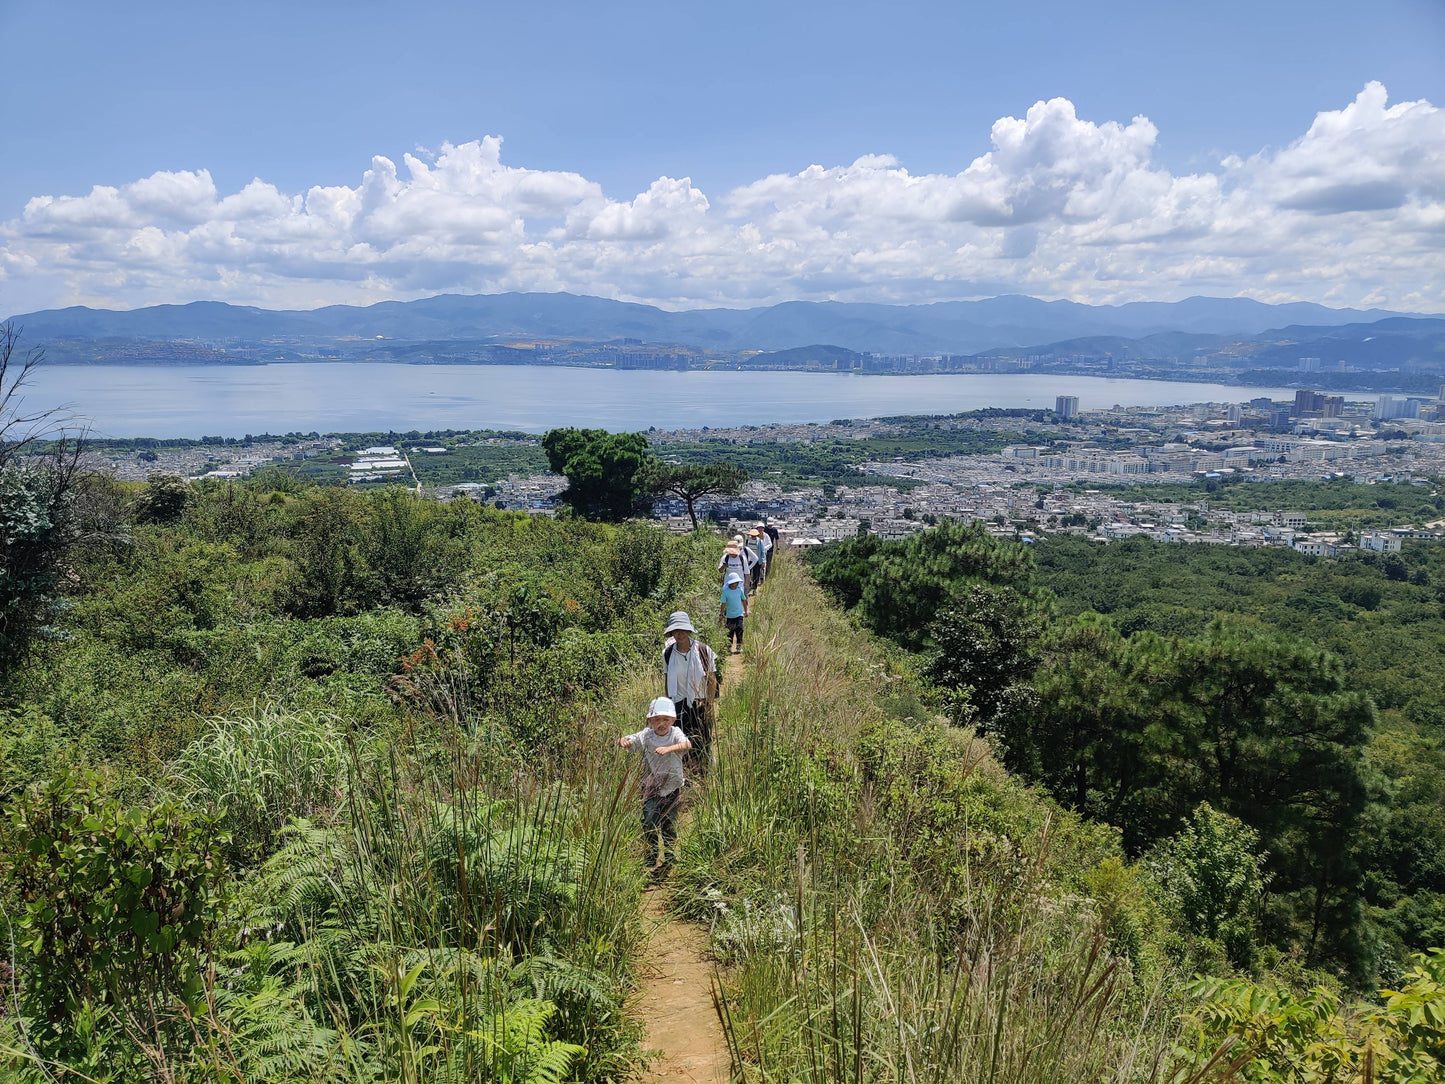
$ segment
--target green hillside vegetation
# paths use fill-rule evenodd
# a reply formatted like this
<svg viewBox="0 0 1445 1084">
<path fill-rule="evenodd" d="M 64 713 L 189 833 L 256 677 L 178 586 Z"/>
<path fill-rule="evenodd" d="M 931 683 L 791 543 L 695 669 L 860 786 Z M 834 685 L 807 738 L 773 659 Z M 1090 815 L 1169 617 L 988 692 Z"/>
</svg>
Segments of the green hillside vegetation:
<svg viewBox="0 0 1445 1084">
<path fill-rule="evenodd" d="M 714 645 L 718 538 L 673 535 L 652 524 L 504 514 L 468 501 L 440 505 L 398 488 L 367 492 L 318 486 L 279 471 L 234 484 L 81 479 L 63 507 L 24 517 L 30 482 L 9 468 L 0 494 L 7 555 L 66 530 L 65 558 L 49 578 L 0 583 L 8 614 L 30 607 L 0 660 L 0 897 L 10 941 L 0 1022 L 0 1080 L 298 1082 L 627 1080 L 646 1062 L 637 994 L 646 951 L 636 762 L 613 745 L 657 691 L 659 632 L 670 609 L 689 608 Z M 1323 1079 L 1436 1080 L 1445 1054 L 1445 956 L 1400 959 L 1391 996 L 1345 1002 L 1340 978 L 1368 990 L 1367 962 L 1340 918 L 1364 890 L 1345 877 L 1360 852 L 1354 835 L 1322 884 L 1309 870 L 1364 779 L 1373 709 L 1326 654 L 1278 638 L 1234 640 L 1207 627 L 1165 639 L 1073 619 L 1029 585 L 1040 572 L 1025 550 L 952 525 L 897 549 L 866 541 L 833 550 L 816 571 L 879 636 L 861 629 L 786 556 L 771 575 L 721 711 L 718 766 L 692 796 L 667 900 L 678 917 L 706 924 L 717 963 L 718 1003 L 736 1078 L 749 1081 L 1207 1082 Z M 1120 774 L 1088 778 L 1086 802 L 1019 756 L 1017 717 L 1056 725 L 1034 751 L 1069 748 L 1087 768 L 1108 768 L 1103 744 L 1060 744 L 1060 720 L 1105 718 L 1085 693 L 1126 655 L 1127 700 L 1188 679 L 1256 712 L 1238 732 L 1251 771 L 1286 763 L 1270 729 L 1292 711 L 1309 721 L 1312 788 L 1254 796 L 1195 777 L 1169 792 L 1160 777 L 1224 715 L 1195 711 L 1202 697 L 1156 699 L 1158 722 Z M 1052 622 L 1078 642 L 1017 679 L 1041 625 Z M 934 645 L 968 645 L 966 673 L 944 664 Z M 1271 688 L 1251 701 L 1239 682 L 1263 673 Z M 1382 572 L 1381 609 L 1403 582 Z M 1304 947 L 1313 903 L 1318 948 Z"/>
<path fill-rule="evenodd" d="M 1439 583 L 1445 583 L 1445 548 L 1420 544 L 1398 554 L 1322 561 L 1284 550 L 1172 546 L 1136 541 L 1105 546 L 1063 536 L 1040 541 L 1032 550 L 990 538 L 980 528 L 950 524 L 898 544 L 865 538 L 827 548 L 814 557 L 817 575 L 865 624 L 911 650 L 954 718 L 990 733 L 1006 766 L 1041 785 L 1069 808 L 1117 827 L 1129 856 L 1150 860 L 1208 806 L 1240 819 L 1257 835 L 1262 880 L 1258 900 L 1237 917 L 1250 920 L 1219 943 L 1229 963 L 1246 969 L 1284 965 L 1330 973 L 1350 986 L 1398 978 L 1413 952 L 1445 944 L 1445 820 L 1441 819 L 1445 644 Z"/>
<path fill-rule="evenodd" d="M 1169 842 L 1132 861 L 1114 829 L 1068 810 L 1000 767 L 985 740 L 936 716 L 909 657 L 865 634 L 828 603 L 797 565 L 787 559 L 771 572 L 752 629 L 744 679 L 725 704 L 717 769 L 695 808 L 672 890 L 676 909 L 709 925 L 720 968 L 718 1000 L 737 1080 L 766 1081 L 1215 1082 L 1428 1081 L 1445 1066 L 1445 953 L 1413 959 L 1397 990 L 1350 1004 L 1328 989 L 1297 990 L 1267 977 L 1255 982 L 1230 970 L 1223 956 L 1252 926 L 1249 904 L 1264 888 L 1256 835 L 1237 819 L 1203 804 Z M 1201 966 L 1214 976 L 1191 979 Z"/>
<path fill-rule="evenodd" d="M 1397 555 L 1319 562 L 1288 551 L 1047 539 L 1031 550 L 992 539 L 978 526 L 946 525 L 897 544 L 862 537 L 815 554 L 817 577 L 869 627 L 911 650 L 956 720 L 990 733 L 1008 769 L 1039 783 L 1067 807 L 1117 827 L 1129 855 L 1144 860 L 1170 846 L 1205 806 L 1235 817 L 1257 835 L 1260 895 L 1229 920 L 1241 922 L 1220 944 L 1230 964 L 1246 969 L 1288 963 L 1360 986 L 1399 976 L 1411 952 L 1445 944 L 1445 821 L 1441 821 L 1441 669 L 1445 664 L 1445 629 L 1437 587 L 1445 575 L 1445 550 L 1425 545 Z M 1220 924 L 1213 919 L 1194 933 L 1218 939 Z"/>
<path fill-rule="evenodd" d="M 1445 545 L 1408 542 L 1399 555 L 1364 555 L 1336 560 L 1309 558 L 1288 550 L 1165 546 L 1136 540 L 1102 547 L 1077 539 L 1053 536 L 1035 547 L 1036 582 L 1055 596 L 1062 615 L 1105 614 L 1111 626 L 1130 639 L 1143 634 L 1198 636 L 1216 619 L 1231 627 L 1253 629 L 1325 649 L 1337 661 L 1345 686 L 1369 696 L 1378 709 L 1378 722 L 1363 748 L 1371 802 L 1358 839 L 1364 912 L 1359 924 L 1385 975 L 1406 952 L 1445 944 L 1445 654 Z"/>
<path fill-rule="evenodd" d="M 638 666 L 651 665 L 663 616 L 695 591 L 705 544 L 638 523 L 617 527 L 496 513 L 468 502 L 440 506 L 399 490 L 368 494 L 306 486 L 285 477 L 233 486 L 181 486 L 179 502 L 136 487 L 107 487 L 110 532 L 76 557 L 70 589 L 48 632 L 3 673 L 4 856 L 0 898 L 12 927 L 16 981 L 0 1019 L 7 1080 L 615 1080 L 638 1059 L 638 1028 L 626 1009 L 639 935 L 635 914 L 642 873 L 628 763 L 606 741 L 652 689 L 627 683 Z"/>
</svg>

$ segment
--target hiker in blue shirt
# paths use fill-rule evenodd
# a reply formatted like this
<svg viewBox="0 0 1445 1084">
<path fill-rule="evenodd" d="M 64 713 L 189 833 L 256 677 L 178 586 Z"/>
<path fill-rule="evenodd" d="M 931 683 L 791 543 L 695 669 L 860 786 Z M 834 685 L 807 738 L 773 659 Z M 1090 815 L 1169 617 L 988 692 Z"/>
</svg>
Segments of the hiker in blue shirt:
<svg viewBox="0 0 1445 1084">
<path fill-rule="evenodd" d="M 729 572 L 721 593 L 720 616 L 725 622 L 729 638 L 731 654 L 739 654 L 742 649 L 745 617 L 748 609 L 748 602 L 741 576 L 735 572 Z"/>
<path fill-rule="evenodd" d="M 768 553 L 762 533 L 754 527 L 749 533 L 747 541 L 747 549 L 756 559 L 752 569 L 752 591 L 755 592 L 765 580 Z"/>
</svg>

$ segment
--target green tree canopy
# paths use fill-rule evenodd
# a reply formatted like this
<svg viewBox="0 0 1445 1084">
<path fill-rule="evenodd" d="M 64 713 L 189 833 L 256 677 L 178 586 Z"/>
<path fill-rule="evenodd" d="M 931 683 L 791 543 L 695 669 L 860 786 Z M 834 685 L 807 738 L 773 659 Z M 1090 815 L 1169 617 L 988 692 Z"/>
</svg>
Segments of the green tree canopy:
<svg viewBox="0 0 1445 1084">
<path fill-rule="evenodd" d="M 1257 830 L 1268 853 L 1272 900 L 1267 916 L 1274 939 L 1299 944 L 1312 964 L 1330 959 L 1349 967 L 1358 961 L 1358 947 L 1348 943 L 1358 926 L 1361 831 L 1370 796 L 1362 750 L 1376 722 L 1370 698 L 1346 689 L 1339 659 L 1302 641 L 1213 624 L 1199 637 L 1164 637 L 1146 630 L 1124 640 L 1101 620 L 1084 618 L 1061 626 L 1048 641 L 1036 680 L 1038 695 L 1035 710 L 1005 718 L 999 730 L 1006 764 L 1045 783 L 1062 801 L 1120 827 L 1126 846 L 1136 853 L 1177 830 L 1200 803 L 1207 802 Z"/>
<path fill-rule="evenodd" d="M 74 493 L 80 474 L 81 442 L 70 435 L 54 411 L 25 413 L 23 391 L 44 354 L 37 349 L 21 353 L 19 329 L 9 321 L 0 325 L 0 677 L 20 661 L 36 632 L 46 627 L 59 600 L 64 560 L 77 539 Z"/>
<path fill-rule="evenodd" d="M 911 649 L 920 649 L 930 643 L 930 628 L 941 611 L 955 605 L 971 581 L 998 586 L 1013 583 L 1026 576 L 1032 568 L 1031 556 L 1023 547 L 999 542 L 978 523 L 948 522 L 899 543 L 883 543 L 866 535 L 828 547 L 815 564 L 815 576 L 846 605 L 856 608 L 861 619 L 875 631 Z"/>
<path fill-rule="evenodd" d="M 647 461 L 647 437 L 640 433 L 611 433 L 605 430 L 569 428 L 549 430 L 541 440 L 551 470 L 566 477 L 569 484 L 559 497 L 578 514 L 588 518 L 618 522 L 642 510 L 643 487 L 638 476 Z"/>
<path fill-rule="evenodd" d="M 695 502 L 705 496 L 737 495 L 749 477 L 747 470 L 729 463 L 718 461 L 703 463 L 670 463 L 654 458 L 648 458 L 639 478 L 639 484 L 646 493 L 659 496 L 666 495 L 674 496 L 684 501 L 695 531 L 699 525 L 695 508 Z"/>
<path fill-rule="evenodd" d="M 1026 708 L 1032 697 L 1028 682 L 1035 665 L 1034 650 L 1039 630 L 1039 618 L 1026 595 L 974 581 L 965 585 L 952 606 L 940 612 L 928 633 L 936 648 L 926 664 L 924 674 L 942 689 L 967 690 L 982 730 L 993 730 L 1009 713 Z"/>
<path fill-rule="evenodd" d="M 180 518 L 184 511 L 189 497 L 189 491 L 185 479 L 173 473 L 159 473 L 149 477 L 136 502 L 135 515 L 138 522 L 147 523 L 171 523 Z"/>
</svg>

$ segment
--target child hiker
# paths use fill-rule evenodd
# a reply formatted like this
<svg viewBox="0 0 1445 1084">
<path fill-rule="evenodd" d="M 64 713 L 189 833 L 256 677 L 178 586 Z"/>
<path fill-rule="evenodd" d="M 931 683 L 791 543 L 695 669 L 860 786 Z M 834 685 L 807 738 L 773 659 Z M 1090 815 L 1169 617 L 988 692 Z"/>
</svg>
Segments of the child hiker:
<svg viewBox="0 0 1445 1084">
<path fill-rule="evenodd" d="M 721 592 L 720 617 L 725 620 L 730 644 L 730 654 L 741 653 L 744 633 L 744 621 L 749 603 L 739 573 L 731 572 L 726 575 L 725 584 Z"/>
<path fill-rule="evenodd" d="M 681 753 L 691 748 L 689 740 L 676 725 L 676 708 L 671 698 L 660 696 L 653 700 L 648 709 L 647 726 L 639 732 L 620 737 L 617 744 L 624 749 L 641 748 L 643 755 L 642 802 L 642 823 L 645 835 L 645 844 L 649 853 L 659 831 L 661 835 L 661 854 L 653 873 L 660 876 L 670 864 L 670 852 L 677 839 L 676 822 L 684 779 Z"/>
</svg>

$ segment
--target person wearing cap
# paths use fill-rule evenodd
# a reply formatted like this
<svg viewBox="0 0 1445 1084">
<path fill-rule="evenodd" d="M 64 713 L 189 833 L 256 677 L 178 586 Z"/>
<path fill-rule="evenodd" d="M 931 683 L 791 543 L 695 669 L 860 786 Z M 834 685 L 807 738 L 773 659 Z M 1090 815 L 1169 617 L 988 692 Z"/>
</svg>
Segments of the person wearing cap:
<svg viewBox="0 0 1445 1084">
<path fill-rule="evenodd" d="M 677 712 L 673 701 L 664 695 L 651 701 L 644 730 L 620 737 L 617 744 L 624 749 L 638 748 L 642 751 L 643 769 L 641 792 L 644 836 L 649 853 L 659 834 L 661 838 L 660 858 L 653 870 L 656 874 L 664 871 L 670 862 L 670 850 L 675 848 L 677 834 L 676 823 L 684 777 L 683 753 L 690 749 L 691 742 L 677 725 Z"/>
<path fill-rule="evenodd" d="M 710 759 L 712 728 L 712 705 L 717 693 L 716 657 L 712 649 L 698 639 L 689 615 L 683 611 L 677 611 L 670 616 L 665 632 L 663 663 L 667 694 L 675 704 L 679 725 L 691 736 L 692 746 L 691 762 L 695 775 L 702 775 L 706 770 Z"/>
<path fill-rule="evenodd" d="M 769 560 L 777 551 L 777 547 L 780 540 L 780 533 L 777 527 L 771 523 L 770 518 L 767 518 L 761 526 L 762 531 L 768 538 L 770 543 L 769 550 Z"/>
<path fill-rule="evenodd" d="M 744 548 L 742 535 L 738 535 L 728 543 L 717 568 L 725 581 L 728 574 L 737 573 L 745 584 L 749 582 L 754 557 Z"/>
<path fill-rule="evenodd" d="M 726 574 L 724 586 L 721 593 L 720 618 L 725 621 L 728 634 L 731 654 L 739 654 L 742 648 L 744 625 L 748 602 L 742 583 L 742 577 L 734 571 Z"/>
</svg>

